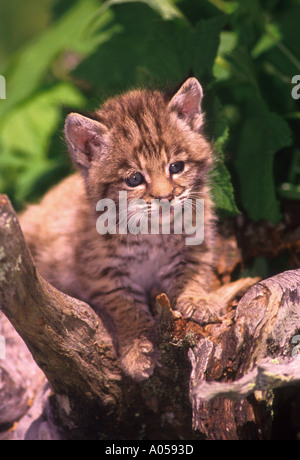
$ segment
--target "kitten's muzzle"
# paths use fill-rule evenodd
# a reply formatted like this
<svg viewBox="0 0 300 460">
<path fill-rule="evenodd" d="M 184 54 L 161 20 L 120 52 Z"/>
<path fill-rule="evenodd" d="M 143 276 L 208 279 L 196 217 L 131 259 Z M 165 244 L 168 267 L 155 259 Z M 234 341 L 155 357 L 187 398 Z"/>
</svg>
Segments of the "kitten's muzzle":
<svg viewBox="0 0 300 460">
<path fill-rule="evenodd" d="M 171 194 L 164 195 L 162 196 L 157 196 L 151 195 L 149 196 L 153 199 L 161 200 L 165 199 L 169 201 L 170 203 L 174 197 L 173 193 Z"/>
</svg>

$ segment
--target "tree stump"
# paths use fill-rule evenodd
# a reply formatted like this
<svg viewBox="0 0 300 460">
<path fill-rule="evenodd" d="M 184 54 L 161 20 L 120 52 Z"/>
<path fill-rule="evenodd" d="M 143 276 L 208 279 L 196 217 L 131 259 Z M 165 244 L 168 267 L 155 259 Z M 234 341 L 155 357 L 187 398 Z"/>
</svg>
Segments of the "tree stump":
<svg viewBox="0 0 300 460">
<path fill-rule="evenodd" d="M 24 239 L 15 214 L 6 196 L 0 195 L 0 311 L 0 335 L 6 339 L 6 359 L 0 359 L 0 439 L 155 439 L 164 440 L 186 439 L 275 439 L 284 436 L 296 440 L 300 428 L 298 387 L 300 378 L 298 351 L 300 339 L 300 270 L 289 271 L 264 281 L 249 278 L 225 284 L 217 289 L 217 294 L 228 300 L 228 309 L 222 322 L 201 327 L 172 310 L 167 297 L 163 293 L 157 297 L 154 307 L 156 322 L 156 336 L 160 352 L 160 362 L 152 376 L 143 383 L 134 382 L 121 371 L 105 318 L 100 318 L 90 306 L 59 291 L 44 280 L 37 271 Z"/>
</svg>

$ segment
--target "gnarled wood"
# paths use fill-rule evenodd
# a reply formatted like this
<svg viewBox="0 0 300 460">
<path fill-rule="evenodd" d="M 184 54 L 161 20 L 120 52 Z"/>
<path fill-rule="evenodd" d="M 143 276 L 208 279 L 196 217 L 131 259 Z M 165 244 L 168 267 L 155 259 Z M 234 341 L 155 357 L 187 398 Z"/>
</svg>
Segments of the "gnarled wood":
<svg viewBox="0 0 300 460">
<path fill-rule="evenodd" d="M 296 438 L 300 425 L 294 415 L 300 406 L 299 390 L 298 341 L 300 330 L 300 270 L 289 271 L 264 281 L 248 278 L 220 286 L 216 292 L 229 305 L 222 322 L 201 327 L 172 310 L 168 299 L 163 293 L 157 297 L 154 310 L 157 321 L 156 339 L 160 353 L 159 363 L 153 375 L 147 381 L 140 383 L 133 382 L 121 372 L 107 319 L 98 317 L 89 305 L 67 296 L 50 285 L 39 275 L 27 247 L 14 212 L 7 198 L 0 195 L 0 309 L 9 320 L 9 325 L 4 316 L 0 317 L 0 333 L 7 338 L 7 355 L 5 360 L 0 360 L 0 437 L 19 439 L 246 439 L 269 439 L 279 437 L 285 424 L 290 438 Z M 285 409 L 287 400 L 290 408 L 289 420 Z M 50 386 L 44 384 L 44 373 Z M 24 340 L 18 338 L 12 326 Z M 35 361 L 31 360 L 27 346 Z M 20 419 L 18 426 L 12 424 Z"/>
<path fill-rule="evenodd" d="M 211 439 L 251 439 L 270 438 L 274 432 L 274 410 L 278 414 L 281 409 L 275 388 L 299 384 L 299 359 L 296 360 L 295 347 L 295 338 L 300 330 L 300 270 L 288 271 L 258 283 L 248 290 L 237 306 L 232 325 L 226 329 L 217 330 L 215 326 L 210 327 L 206 338 L 201 340 L 190 354 L 192 366 L 191 393 L 194 410 L 194 427 Z M 211 413 L 215 413 L 215 417 L 211 418 Z M 298 396 L 294 399 L 298 403 Z M 289 425 L 286 419 L 284 424 Z"/>
<path fill-rule="evenodd" d="M 27 439 L 87 438 L 91 439 L 110 438 L 156 437 L 161 435 L 167 437 L 193 436 L 191 424 L 191 410 L 188 393 L 188 373 L 187 346 L 173 347 L 167 354 L 165 341 L 161 340 L 161 368 L 144 384 L 137 384 L 121 373 L 113 344 L 113 340 L 103 322 L 87 304 L 63 294 L 48 283 L 39 275 L 26 245 L 16 217 L 7 197 L 0 195 L 0 308 L 23 339 L 39 367 L 43 370 L 52 389 L 52 395 L 46 399 L 41 397 L 40 414 L 38 418 L 24 435 Z M 16 430 L 18 439 L 21 434 Z"/>
<path fill-rule="evenodd" d="M 31 256 L 26 245 L 15 214 L 7 198 L 0 196 L 0 308 L 26 343 L 36 362 L 45 374 L 54 393 L 63 401 L 61 417 L 69 418 L 72 426 L 80 416 L 80 424 L 85 425 L 96 409 L 99 416 L 99 425 L 103 424 L 107 427 L 110 420 L 109 416 L 112 412 L 116 418 L 119 410 L 120 386 L 120 372 L 111 338 L 101 320 L 88 305 L 58 291 L 44 280 L 37 272 Z"/>
</svg>

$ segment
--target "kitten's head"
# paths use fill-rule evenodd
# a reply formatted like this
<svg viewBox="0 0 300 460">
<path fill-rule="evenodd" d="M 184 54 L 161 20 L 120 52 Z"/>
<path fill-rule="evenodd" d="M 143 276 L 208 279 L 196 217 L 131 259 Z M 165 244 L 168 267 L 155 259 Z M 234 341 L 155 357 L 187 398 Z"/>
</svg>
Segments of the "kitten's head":
<svg viewBox="0 0 300 460">
<path fill-rule="evenodd" d="M 196 78 L 189 78 L 170 100 L 161 92 L 142 90 L 133 91 L 109 100 L 91 118 L 73 113 L 67 117 L 65 130 L 73 162 L 85 179 L 89 197 L 94 208 L 100 199 L 109 198 L 118 201 L 120 191 L 127 191 L 129 200 L 140 198 L 148 202 L 155 198 L 160 199 L 165 198 L 181 201 L 189 197 L 202 197 L 207 191 L 207 174 L 212 164 L 212 154 L 210 146 L 201 133 L 203 118 L 201 109 L 202 89 Z"/>
</svg>

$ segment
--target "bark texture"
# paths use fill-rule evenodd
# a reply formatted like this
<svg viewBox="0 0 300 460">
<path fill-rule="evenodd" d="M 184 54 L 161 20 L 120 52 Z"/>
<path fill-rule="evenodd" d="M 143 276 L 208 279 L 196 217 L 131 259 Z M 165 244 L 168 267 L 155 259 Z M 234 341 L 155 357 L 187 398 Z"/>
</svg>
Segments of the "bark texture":
<svg viewBox="0 0 300 460">
<path fill-rule="evenodd" d="M 227 300 L 228 308 L 221 323 L 201 327 L 172 310 L 167 297 L 161 293 L 153 307 L 156 319 L 156 333 L 160 354 L 159 365 L 152 376 L 144 383 L 137 383 L 122 374 L 105 318 L 99 318 L 89 305 L 65 295 L 46 282 L 38 273 L 25 242 L 15 214 L 7 197 L 2 195 L 0 201 L 0 334 L 6 341 L 5 359 L 0 355 L 0 439 L 248 439 L 297 438 L 300 429 L 299 410 L 299 383 L 300 377 L 298 351 L 300 339 L 300 269 L 286 272 L 264 281 L 248 278 L 217 287 L 217 294 Z M 233 266 L 236 259 L 235 248 L 228 251 L 228 259 Z M 222 261 L 225 265 L 226 251 Z"/>
<path fill-rule="evenodd" d="M 248 290 L 239 303 L 233 317 L 233 323 L 228 327 L 211 326 L 206 337 L 199 342 L 189 355 L 192 363 L 191 392 L 194 416 L 194 428 L 205 434 L 209 439 L 267 439 L 279 437 L 295 438 L 300 429 L 299 417 L 294 418 L 293 413 L 299 405 L 299 358 L 297 345 L 300 323 L 300 270 L 288 271 L 256 284 Z M 288 417 L 282 415 L 286 412 L 285 397 L 293 408 Z M 276 391 L 288 386 L 293 386 L 285 391 Z"/>
</svg>

